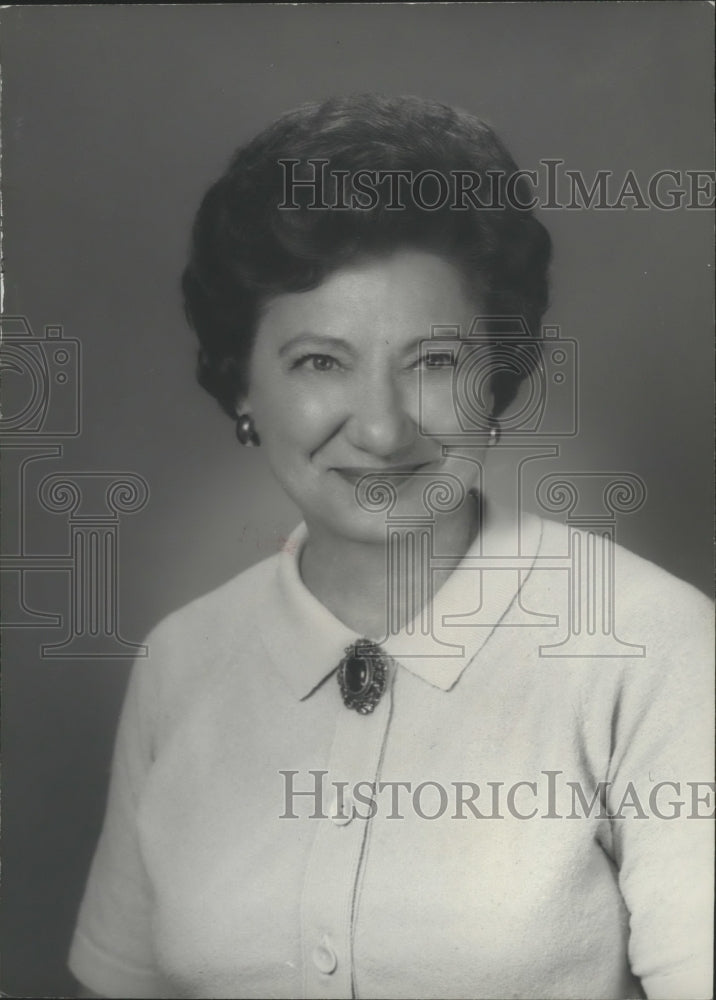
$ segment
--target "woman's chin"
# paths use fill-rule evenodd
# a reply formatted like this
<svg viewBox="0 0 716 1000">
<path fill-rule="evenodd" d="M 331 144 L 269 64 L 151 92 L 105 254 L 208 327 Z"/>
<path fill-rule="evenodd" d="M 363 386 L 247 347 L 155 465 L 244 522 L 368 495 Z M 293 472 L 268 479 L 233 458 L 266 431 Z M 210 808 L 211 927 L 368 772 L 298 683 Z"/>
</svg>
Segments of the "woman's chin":
<svg viewBox="0 0 716 1000">
<path fill-rule="evenodd" d="M 419 492 L 416 496 L 398 496 L 397 500 L 373 509 L 367 508 L 362 498 L 351 498 L 349 502 L 331 504 L 304 510 L 304 519 L 312 535 L 323 534 L 345 542 L 386 545 L 389 539 L 437 527 L 439 521 L 443 528 L 447 522 L 471 522 L 474 518 L 474 504 L 462 502 L 452 511 L 435 512 L 426 507 Z"/>
</svg>

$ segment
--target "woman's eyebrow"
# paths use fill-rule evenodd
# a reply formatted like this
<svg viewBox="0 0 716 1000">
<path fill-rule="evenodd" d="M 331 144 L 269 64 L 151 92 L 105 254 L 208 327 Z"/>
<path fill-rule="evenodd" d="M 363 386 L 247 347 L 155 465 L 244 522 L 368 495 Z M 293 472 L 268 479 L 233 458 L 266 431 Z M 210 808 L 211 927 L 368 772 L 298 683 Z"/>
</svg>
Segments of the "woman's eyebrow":
<svg viewBox="0 0 716 1000">
<path fill-rule="evenodd" d="M 417 349 L 426 342 L 430 342 L 432 338 L 428 335 L 417 337 L 409 343 L 403 348 L 404 353 L 408 353 L 413 351 Z"/>
<path fill-rule="evenodd" d="M 411 355 L 422 347 L 438 351 L 443 351 L 450 350 L 452 344 L 445 345 L 442 341 L 427 334 L 413 340 L 402 349 L 402 353 L 405 357 Z"/>
<path fill-rule="evenodd" d="M 321 349 L 331 349 L 344 351 L 354 358 L 357 353 L 355 347 L 348 341 L 334 336 L 306 331 L 289 339 L 278 349 L 278 355 L 282 356 L 297 347 L 306 346 L 315 346 Z M 422 346 L 433 347 L 439 350 L 444 347 L 440 339 L 436 339 L 427 334 L 417 337 L 400 349 L 401 355 L 406 356 L 411 355 Z"/>
<path fill-rule="evenodd" d="M 347 352 L 352 355 L 355 355 L 355 350 L 349 342 L 333 336 L 320 334 L 311 332 L 303 332 L 291 338 L 282 345 L 277 353 L 282 356 L 294 348 L 309 344 L 318 345 L 322 348 L 328 348 L 339 349 Z"/>
</svg>

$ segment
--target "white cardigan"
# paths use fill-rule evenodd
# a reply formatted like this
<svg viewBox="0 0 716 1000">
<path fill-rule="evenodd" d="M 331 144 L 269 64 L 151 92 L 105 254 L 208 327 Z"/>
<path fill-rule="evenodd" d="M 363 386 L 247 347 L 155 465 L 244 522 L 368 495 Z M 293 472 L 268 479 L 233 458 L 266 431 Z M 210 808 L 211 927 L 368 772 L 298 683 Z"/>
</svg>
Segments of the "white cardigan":
<svg viewBox="0 0 716 1000">
<path fill-rule="evenodd" d="M 548 656 L 544 648 L 565 638 L 569 579 L 553 560 L 566 552 L 568 531 L 560 525 L 527 517 L 520 550 L 535 562 L 531 571 L 494 570 L 481 579 L 466 560 L 435 597 L 435 630 L 447 652 L 426 657 L 408 634 L 391 637 L 384 646 L 393 656 L 388 688 L 372 714 L 361 715 L 344 707 L 333 671 L 356 634 L 334 618 L 303 586 L 297 565 L 306 530 L 298 527 L 284 550 L 165 619 L 149 636 L 150 657 L 134 667 L 119 729 L 107 814 L 73 941 L 69 967 L 84 984 L 109 997 L 281 997 L 630 998 L 644 992 L 652 998 L 707 998 L 710 994 L 712 823 L 695 817 L 713 815 L 712 773 L 711 604 L 698 591 L 622 548 L 616 548 L 616 629 L 621 640 L 644 646 L 646 656 Z M 443 618 L 479 608 L 479 624 Z M 368 784 L 377 781 L 372 818 Z M 342 810 L 334 800 L 338 786 L 346 793 Z"/>
</svg>

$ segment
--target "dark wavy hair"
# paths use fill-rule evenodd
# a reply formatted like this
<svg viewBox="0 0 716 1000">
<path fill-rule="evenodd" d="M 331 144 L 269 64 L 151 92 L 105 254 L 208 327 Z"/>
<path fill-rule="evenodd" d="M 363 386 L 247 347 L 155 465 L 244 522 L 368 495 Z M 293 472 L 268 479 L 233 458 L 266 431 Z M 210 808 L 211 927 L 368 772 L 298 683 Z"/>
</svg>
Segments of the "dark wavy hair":
<svg viewBox="0 0 716 1000">
<path fill-rule="evenodd" d="M 518 207 L 527 200 L 518 182 L 512 198 L 494 197 L 496 181 L 501 194 L 518 166 L 490 127 L 475 116 L 439 103 L 412 96 L 393 98 L 364 94 L 307 104 L 285 114 L 235 153 L 225 173 L 211 186 L 202 200 L 193 228 L 189 261 L 182 278 L 185 312 L 200 341 L 197 380 L 233 418 L 238 397 L 247 391 L 250 359 L 261 307 L 272 295 L 315 288 L 332 271 L 362 256 L 381 255 L 405 246 L 439 253 L 459 266 L 487 316 L 521 316 L 533 338 L 538 336 L 547 301 L 551 242 L 545 227 L 527 210 Z M 310 208 L 314 195 L 307 187 L 295 190 L 296 208 L 286 208 L 287 159 L 296 178 L 314 177 L 318 169 L 309 160 L 326 160 L 326 176 L 343 170 L 350 186 L 358 171 L 434 171 L 446 178 L 461 170 L 478 177 L 478 189 L 494 192 L 482 206 L 451 207 L 450 200 L 431 211 L 403 197 L 404 208 L 389 208 L 389 191 L 381 189 L 371 207 Z M 494 372 L 491 386 L 495 399 L 494 416 L 510 404 L 528 370 L 507 365 Z M 322 203 L 336 205 L 335 197 L 325 196 Z"/>
</svg>

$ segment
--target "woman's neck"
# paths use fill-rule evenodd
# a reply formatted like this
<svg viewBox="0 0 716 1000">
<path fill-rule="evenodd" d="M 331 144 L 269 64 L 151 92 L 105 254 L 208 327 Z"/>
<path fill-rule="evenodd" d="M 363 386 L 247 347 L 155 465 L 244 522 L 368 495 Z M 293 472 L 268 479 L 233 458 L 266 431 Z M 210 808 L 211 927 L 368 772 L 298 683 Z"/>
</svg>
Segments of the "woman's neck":
<svg viewBox="0 0 716 1000">
<path fill-rule="evenodd" d="M 369 638 L 379 640 L 387 634 L 389 625 L 392 632 L 405 626 L 444 584 L 451 571 L 433 569 L 421 561 L 420 545 L 416 543 L 414 529 L 408 529 L 393 536 L 393 557 L 389 562 L 387 542 L 358 540 L 334 535 L 308 522 L 308 537 L 301 554 L 300 571 L 304 583 L 314 596 L 337 618 L 350 628 Z M 431 522 L 432 532 L 430 550 L 444 556 L 461 558 L 472 545 L 480 529 L 481 501 L 471 496 L 459 511 Z M 396 594 L 396 584 L 400 590 L 400 600 L 391 602 L 390 622 L 388 594 Z"/>
</svg>

